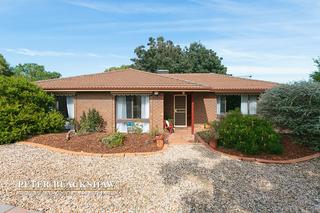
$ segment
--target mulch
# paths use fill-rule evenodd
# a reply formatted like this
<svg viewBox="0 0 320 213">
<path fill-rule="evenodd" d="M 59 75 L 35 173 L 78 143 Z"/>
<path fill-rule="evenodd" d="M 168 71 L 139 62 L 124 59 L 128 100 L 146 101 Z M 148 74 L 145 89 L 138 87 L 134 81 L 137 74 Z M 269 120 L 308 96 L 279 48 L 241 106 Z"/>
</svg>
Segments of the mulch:
<svg viewBox="0 0 320 213">
<path fill-rule="evenodd" d="M 263 153 L 255 155 L 250 155 L 244 154 L 236 150 L 231 149 L 227 149 L 223 147 L 219 146 L 216 149 L 216 150 L 229 154 L 242 157 L 248 157 L 264 159 L 269 160 L 286 160 L 295 159 L 303 157 L 314 154 L 318 153 L 307 147 L 300 144 L 295 143 L 293 139 L 288 135 L 284 135 L 283 134 L 281 143 L 283 144 L 283 153 L 279 155 L 271 154 L 267 154 Z"/>
<path fill-rule="evenodd" d="M 123 146 L 113 148 L 109 148 L 104 144 L 100 140 L 108 134 L 103 132 L 99 132 L 97 133 L 92 133 L 84 135 L 71 135 L 71 139 L 68 141 L 66 141 L 66 133 L 58 133 L 35 136 L 26 141 L 31 142 L 72 151 L 92 153 L 102 153 L 100 154 L 109 153 L 125 153 L 148 152 L 153 152 L 162 149 L 157 147 L 156 143 L 150 135 L 146 134 L 127 134 Z"/>
</svg>

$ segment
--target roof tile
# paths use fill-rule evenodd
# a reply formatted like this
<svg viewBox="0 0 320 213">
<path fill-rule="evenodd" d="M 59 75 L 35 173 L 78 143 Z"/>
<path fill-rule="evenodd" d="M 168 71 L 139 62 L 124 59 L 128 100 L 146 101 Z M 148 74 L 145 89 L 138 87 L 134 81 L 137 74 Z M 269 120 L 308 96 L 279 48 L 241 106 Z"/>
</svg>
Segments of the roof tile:
<svg viewBox="0 0 320 213">
<path fill-rule="evenodd" d="M 74 90 L 74 91 L 81 90 L 144 90 L 208 90 L 217 91 L 238 90 L 253 90 L 262 91 L 274 87 L 277 83 L 233 77 L 226 75 L 207 73 L 177 74 L 158 74 L 132 69 L 124 69 L 115 71 L 71 77 L 38 81 L 35 83 L 45 90 L 53 90 L 57 91 Z"/>
</svg>

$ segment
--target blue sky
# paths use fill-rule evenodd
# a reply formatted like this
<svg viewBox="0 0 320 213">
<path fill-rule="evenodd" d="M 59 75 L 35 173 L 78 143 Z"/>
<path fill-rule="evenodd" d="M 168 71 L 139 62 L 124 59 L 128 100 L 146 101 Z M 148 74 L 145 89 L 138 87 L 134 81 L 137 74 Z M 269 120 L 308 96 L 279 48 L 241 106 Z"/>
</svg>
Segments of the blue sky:
<svg viewBox="0 0 320 213">
<path fill-rule="evenodd" d="M 315 68 L 312 59 L 320 55 L 320 0 L 314 0 L 227 0 L 145 1 L 59 0 L 0 0 L 0 51 L 12 66 L 21 63 L 36 63 L 44 65 L 47 70 L 61 72 L 63 76 L 71 76 L 80 74 L 101 72 L 107 67 L 130 63 L 130 58 L 134 57 L 134 48 L 142 44 L 146 44 L 148 37 L 163 36 L 183 46 L 195 41 L 199 41 L 216 52 L 223 58 L 223 62 L 228 68 L 228 73 L 238 76 L 245 76 L 252 75 L 253 78 L 281 82 L 287 82 L 306 79 Z"/>
</svg>

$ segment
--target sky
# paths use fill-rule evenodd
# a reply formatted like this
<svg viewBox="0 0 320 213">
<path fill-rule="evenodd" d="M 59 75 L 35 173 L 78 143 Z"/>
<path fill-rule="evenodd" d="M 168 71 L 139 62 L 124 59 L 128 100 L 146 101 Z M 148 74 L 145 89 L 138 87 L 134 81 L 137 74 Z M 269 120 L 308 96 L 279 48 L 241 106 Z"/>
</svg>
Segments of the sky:
<svg viewBox="0 0 320 213">
<path fill-rule="evenodd" d="M 85 74 L 101 72 L 108 67 L 131 63 L 129 59 L 135 57 L 134 48 L 140 45 L 146 45 L 148 38 L 161 36 L 182 46 L 188 45 L 192 42 L 199 42 L 212 49 L 223 59 L 222 63 L 228 68 L 228 73 L 236 76 L 280 82 L 289 82 L 301 80 L 308 80 L 310 73 L 316 69 L 312 60 L 320 55 L 320 0 L 196 0 L 132 1 L 86 0 L 0 0 L 0 52 L 12 66 L 22 63 L 37 63 L 45 66 L 47 70 L 60 72 L 64 77 Z"/>
</svg>

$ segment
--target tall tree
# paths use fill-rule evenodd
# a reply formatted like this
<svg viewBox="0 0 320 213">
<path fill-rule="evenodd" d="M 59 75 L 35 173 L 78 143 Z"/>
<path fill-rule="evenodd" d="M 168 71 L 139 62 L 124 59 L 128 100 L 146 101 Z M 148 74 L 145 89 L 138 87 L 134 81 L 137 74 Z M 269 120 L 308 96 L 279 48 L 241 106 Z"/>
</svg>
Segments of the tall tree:
<svg viewBox="0 0 320 213">
<path fill-rule="evenodd" d="M 222 58 L 217 56 L 216 52 L 215 52 L 211 49 L 207 49 L 205 46 L 200 43 L 195 42 L 190 44 L 190 46 L 185 48 L 184 52 L 185 56 L 185 61 L 187 64 L 187 72 L 210 72 L 222 74 L 226 74 L 227 68 L 223 65 L 222 64 Z"/>
<path fill-rule="evenodd" d="M 181 67 L 183 66 L 183 55 L 182 50 L 179 45 L 174 45 L 172 41 L 165 41 L 163 37 L 158 37 L 157 39 L 150 37 L 147 44 L 148 48 L 142 45 L 142 46 L 137 47 L 134 51 L 136 55 L 136 58 L 131 59 L 134 63 L 133 65 L 135 68 L 147 71 L 155 72 L 160 69 L 167 69 L 171 72 L 180 72 L 182 71 Z"/>
<path fill-rule="evenodd" d="M 0 54 L 0 75 L 9 76 L 11 76 L 13 74 L 9 65 L 6 60 L 2 54 Z"/>
<path fill-rule="evenodd" d="M 105 72 L 117 70 L 128 69 L 128 68 L 132 68 L 132 65 L 120 65 L 122 66 L 118 66 L 110 67 L 106 69 L 105 68 Z"/>
<path fill-rule="evenodd" d="M 179 45 L 175 45 L 172 41 L 168 40 L 167 41 L 162 37 L 154 38 L 150 37 L 147 44 L 147 48 L 143 45 L 136 48 L 134 51 L 136 55 L 136 58 L 131 59 L 133 62 L 133 67 L 142 70 L 154 72 L 160 69 L 167 69 L 171 73 L 198 72 L 210 72 L 226 74 L 226 67 L 221 64 L 222 58 L 218 57 L 216 53 L 213 50 L 205 48 L 205 46 L 200 43 L 193 43 L 183 49 Z"/>
<path fill-rule="evenodd" d="M 16 66 L 13 70 L 14 71 L 14 75 L 24 77 L 30 81 L 46 80 L 49 79 L 60 78 L 61 76 L 61 74 L 57 72 L 52 71 L 54 72 L 46 71 L 44 67 L 44 66 L 33 63 L 29 63 L 25 64 L 20 64 Z"/>
<path fill-rule="evenodd" d="M 310 76 L 312 79 L 313 80 L 319 82 L 320 82 L 320 57 L 317 58 L 319 59 L 314 59 L 315 66 L 317 67 L 317 70 L 313 72 Z"/>
</svg>

